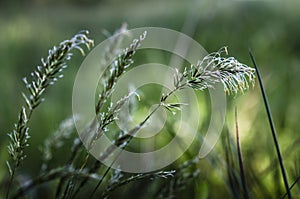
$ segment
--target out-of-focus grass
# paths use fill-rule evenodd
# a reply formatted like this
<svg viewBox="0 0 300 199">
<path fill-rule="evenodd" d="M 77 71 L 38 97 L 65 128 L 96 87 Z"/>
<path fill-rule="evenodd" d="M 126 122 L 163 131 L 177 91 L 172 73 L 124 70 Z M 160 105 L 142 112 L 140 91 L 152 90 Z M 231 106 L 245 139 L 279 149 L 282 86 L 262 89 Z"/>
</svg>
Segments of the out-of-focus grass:
<svg viewBox="0 0 300 199">
<path fill-rule="evenodd" d="M 88 29 L 97 44 L 106 38 L 100 33 L 104 29 L 113 32 L 123 22 L 128 22 L 129 28 L 145 26 L 157 26 L 179 30 L 183 27 L 187 15 L 191 16 L 190 21 L 199 17 L 199 21 L 195 20 L 196 33 L 192 36 L 208 51 L 215 51 L 224 45 L 228 45 L 230 54 L 247 64 L 252 65 L 248 55 L 248 47 L 252 48 L 261 69 L 263 79 L 278 132 L 279 140 L 288 172 L 291 173 L 295 160 L 299 153 L 299 141 L 300 137 L 297 131 L 300 126 L 298 120 L 300 103 L 299 80 L 300 70 L 300 27 L 298 23 L 300 16 L 300 3 L 296 1 L 275 2 L 269 1 L 224 1 L 220 2 L 174 1 L 113 1 L 103 1 L 87 6 L 73 5 L 67 2 L 61 3 L 41 3 L 4 6 L 0 7 L 0 132 L 0 155 L 2 164 L 0 166 L 0 178 L 7 172 L 3 161 L 6 156 L 7 132 L 13 128 L 13 123 L 17 118 L 17 112 L 22 101 L 20 92 L 24 89 L 21 78 L 28 75 L 47 53 L 47 49 L 72 35 L 79 30 Z M 229 97 L 228 104 L 227 124 L 230 132 L 234 133 L 233 105 L 237 105 L 239 112 L 239 127 L 246 171 L 249 164 L 254 168 L 257 176 L 261 173 L 262 183 L 271 183 L 276 169 L 276 158 L 259 89 L 257 87 L 242 96 Z M 30 175 L 35 173 L 40 167 L 39 162 L 41 154 L 36 147 L 42 145 L 42 141 L 47 135 L 55 130 L 61 120 L 71 115 L 71 98 L 73 82 L 77 71 L 83 58 L 77 56 L 71 62 L 64 78 L 45 95 L 46 101 L 37 111 L 32 120 L 30 126 L 31 137 L 30 144 L 35 147 L 28 149 L 29 156 L 24 163 L 23 170 Z M 214 186 L 224 195 L 224 190 L 218 169 L 205 164 L 203 159 L 201 168 L 208 171 L 207 177 L 202 177 L 209 182 L 209 188 Z M 211 156 L 223 152 L 219 142 Z M 277 188 L 270 185 L 268 191 L 273 192 Z M 250 174 L 246 172 L 246 178 L 251 179 Z M 213 195 L 219 193 L 213 193 L 208 187 L 208 192 Z M 289 175 L 291 184 L 294 176 Z"/>
</svg>

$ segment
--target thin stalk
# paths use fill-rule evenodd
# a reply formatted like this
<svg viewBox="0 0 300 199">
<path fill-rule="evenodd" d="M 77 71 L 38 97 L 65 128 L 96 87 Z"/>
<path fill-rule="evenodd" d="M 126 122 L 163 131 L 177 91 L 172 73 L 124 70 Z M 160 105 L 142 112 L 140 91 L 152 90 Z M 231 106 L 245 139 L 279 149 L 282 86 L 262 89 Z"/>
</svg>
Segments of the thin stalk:
<svg viewBox="0 0 300 199">
<path fill-rule="evenodd" d="M 275 126 L 273 121 L 271 112 L 266 94 L 258 68 L 256 62 L 252 53 L 250 49 L 249 48 L 249 53 L 254 66 L 256 70 L 257 76 L 261 90 L 262 95 L 263 97 L 264 103 L 268 117 L 269 123 L 271 129 L 272 135 L 274 142 L 278 159 L 280 165 L 282 176 L 287 194 L 289 199 L 292 199 L 292 196 L 290 191 L 289 186 L 288 180 L 284 165 L 283 160 L 280 149 L 276 131 Z"/>
<path fill-rule="evenodd" d="M 58 178 L 75 176 L 83 178 L 90 178 L 94 179 L 96 177 L 91 174 L 83 172 L 79 170 L 69 171 L 62 167 L 63 168 L 55 169 L 45 174 L 39 176 L 35 179 L 31 181 L 30 181 L 24 186 L 19 188 L 15 194 L 12 198 L 19 198 L 24 196 L 25 195 L 23 194 L 28 192 L 35 187 L 46 182 L 52 181 Z"/>
<path fill-rule="evenodd" d="M 78 155 L 79 152 L 77 152 L 81 149 L 82 145 L 82 142 L 78 141 L 79 142 L 75 141 L 74 142 L 74 143 L 71 155 L 67 162 L 66 163 L 64 167 L 67 168 L 73 167 L 72 166 L 72 164 Z M 59 198 L 60 196 L 60 192 L 61 194 L 64 185 L 67 179 L 67 177 L 63 177 L 59 179 L 59 181 L 58 185 L 56 189 L 55 198 Z M 75 138 L 78 139 L 80 138 Z"/>
<path fill-rule="evenodd" d="M 76 176 L 71 176 L 71 177 L 68 182 L 66 187 L 65 188 L 63 195 L 63 199 L 66 198 L 68 198 L 68 194 L 69 196 L 71 192 L 72 193 L 73 188 L 74 190 L 74 183 L 75 185 L 77 178 L 76 180 Z M 83 170 L 85 167 L 88 161 L 89 155 L 88 153 L 83 160 L 81 165 L 79 169 L 79 171 L 83 171 Z M 77 190 L 76 188 L 76 190 L 75 193 Z M 65 178 L 64 180 L 66 180 Z M 75 195 L 74 196 L 75 198 Z"/>
<path fill-rule="evenodd" d="M 240 197 L 237 191 L 236 187 L 238 187 L 238 185 L 235 173 L 234 172 L 235 168 L 232 151 L 231 144 L 231 137 L 230 137 L 228 129 L 227 128 L 224 137 L 224 139 L 222 139 L 222 145 L 224 148 L 225 154 L 225 158 L 227 177 L 229 186 L 228 186 L 233 198 L 238 199 L 236 198 L 240 198 Z"/>
<path fill-rule="evenodd" d="M 115 159 L 113 161 L 110 166 L 110 167 L 107 168 L 103 176 L 97 184 L 90 197 L 91 199 L 94 196 L 97 190 L 103 181 L 105 176 L 107 175 L 110 169 L 115 162 L 123 151 L 128 145 L 137 131 L 143 127 L 144 125 L 150 118 L 159 108 L 163 106 L 163 104 L 167 99 L 170 96 L 182 87 L 176 87 L 164 96 L 162 96 L 160 102 L 145 119 L 137 126 L 128 132 L 129 133 L 125 135 L 118 140 L 121 140 L 121 143 L 116 143 L 117 146 L 123 143 L 123 141 L 127 139 L 127 142 Z M 108 152 L 104 153 L 100 158 L 99 156 L 100 161 L 102 161 L 108 157 L 113 151 L 115 149 L 114 145 L 105 150 Z"/>
<path fill-rule="evenodd" d="M 297 183 L 300 179 L 300 176 L 297 177 L 297 178 L 290 187 L 289 190 L 291 190 Z M 285 193 L 282 198 L 283 199 L 287 196 L 287 193 Z"/>
<path fill-rule="evenodd" d="M 182 87 L 176 87 L 164 96 L 162 96 L 160 102 L 145 119 L 134 128 L 129 131 L 129 132 L 118 139 L 115 144 L 107 148 L 107 149 L 103 155 L 99 157 L 97 162 L 95 163 L 99 166 L 99 160 L 101 163 L 103 161 L 116 149 L 115 146 L 120 146 L 122 143 L 127 142 L 108 168 L 106 170 L 103 176 L 99 181 L 93 191 L 90 197 L 91 198 L 94 196 L 97 190 L 102 183 L 104 179 L 104 178 L 108 173 L 110 169 L 117 159 L 122 152 L 127 146 L 130 142 L 137 131 L 143 127 L 144 125 L 150 118 L 159 108 L 163 106 L 164 102 L 166 101 L 168 97 L 181 88 Z M 84 185 L 87 181 L 87 179 L 82 182 L 81 183 L 79 188 L 83 187 Z M 78 193 L 79 189 L 77 189 L 74 195 L 72 196 L 74 196 Z M 97 167 L 96 165 L 96 168 L 95 170 L 97 170 Z"/>
<path fill-rule="evenodd" d="M 237 107 L 235 107 L 235 117 L 236 133 L 236 140 L 237 148 L 238 158 L 240 170 L 241 179 L 243 188 L 244 190 L 243 192 L 244 198 L 249 199 L 249 193 L 247 187 L 246 180 L 245 176 L 244 167 L 242 156 L 241 148 L 240 144 L 239 133 L 237 117 Z"/>
<path fill-rule="evenodd" d="M 16 168 L 15 165 L 12 170 L 12 173 L 9 179 L 7 191 L 6 193 L 6 197 L 4 198 L 8 199 L 9 198 L 10 190 L 14 177 Z"/>
<path fill-rule="evenodd" d="M 143 127 L 143 126 L 150 118 L 161 106 L 161 104 L 160 104 L 155 107 L 155 108 L 139 125 L 134 128 L 126 135 L 124 135 L 125 139 L 127 135 L 131 136 L 127 138 L 128 139 L 126 144 L 119 153 L 108 168 L 106 170 L 104 174 L 100 180 L 97 184 L 92 193 L 90 197 L 91 199 L 94 196 L 97 190 L 110 170 L 112 166 L 118 158 L 128 145 L 137 131 Z M 104 154 L 104 155 L 99 158 L 102 161 L 108 156 Z M 107 154 L 111 154 L 112 152 L 113 151 L 109 150 L 111 148 L 108 148 L 109 153 Z M 122 137 L 121 138 L 121 140 L 124 140 Z"/>
</svg>

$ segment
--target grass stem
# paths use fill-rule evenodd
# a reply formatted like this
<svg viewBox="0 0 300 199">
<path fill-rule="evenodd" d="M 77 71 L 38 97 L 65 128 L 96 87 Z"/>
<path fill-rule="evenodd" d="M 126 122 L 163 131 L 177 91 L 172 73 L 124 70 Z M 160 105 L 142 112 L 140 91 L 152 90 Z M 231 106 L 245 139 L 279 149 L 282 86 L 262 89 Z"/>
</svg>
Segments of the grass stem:
<svg viewBox="0 0 300 199">
<path fill-rule="evenodd" d="M 240 144 L 239 133 L 237 117 L 237 107 L 235 107 L 235 117 L 236 133 L 236 139 L 237 149 L 239 165 L 240 169 L 240 173 L 242 182 L 243 190 L 243 194 L 245 199 L 249 199 L 249 193 L 247 187 L 245 176 L 244 167 L 242 156 L 241 148 Z"/>
<path fill-rule="evenodd" d="M 282 175 L 287 194 L 289 199 L 292 199 L 292 196 L 290 191 L 289 186 L 288 180 L 284 165 L 283 160 L 281 153 L 277 136 L 275 126 L 273 121 L 271 112 L 266 94 L 262 81 L 257 65 L 253 55 L 250 49 L 249 48 L 249 53 L 254 66 L 256 70 L 257 76 L 261 90 L 264 102 L 264 103 L 268 117 L 269 123 L 271 129 L 272 135 L 274 142 L 278 159 L 279 162 Z"/>
<path fill-rule="evenodd" d="M 295 186 L 300 179 L 300 176 L 297 177 L 297 178 L 292 184 L 289 189 L 290 190 Z M 287 196 L 287 193 L 285 193 L 282 198 L 283 199 Z"/>
</svg>

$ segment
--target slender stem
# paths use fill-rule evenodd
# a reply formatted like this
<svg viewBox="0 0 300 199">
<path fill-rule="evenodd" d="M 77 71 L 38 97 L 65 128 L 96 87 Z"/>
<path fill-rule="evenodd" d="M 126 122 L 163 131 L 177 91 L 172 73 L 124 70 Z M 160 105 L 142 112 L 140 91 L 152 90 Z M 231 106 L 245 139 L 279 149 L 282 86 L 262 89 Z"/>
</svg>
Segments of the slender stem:
<svg viewBox="0 0 300 199">
<path fill-rule="evenodd" d="M 131 137 L 127 138 L 128 139 L 126 144 L 119 153 L 108 168 L 106 170 L 103 176 L 97 184 L 92 193 L 90 197 L 91 199 L 94 196 L 97 190 L 103 181 L 105 176 L 107 175 L 110 169 L 115 162 L 123 151 L 128 145 L 132 139 L 134 135 L 150 118 L 162 105 L 162 103 L 166 101 L 166 99 L 174 93 L 180 88 L 176 87 L 168 93 L 168 94 L 161 98 L 160 104 L 158 104 L 144 120 L 137 126 L 131 130 L 130 130 L 128 134 L 124 135 L 125 139 L 128 135 Z M 105 153 L 99 158 L 102 162 L 105 158 L 109 157 L 107 156 L 113 152 L 112 150 L 116 149 L 115 145 L 113 145 L 107 149 L 108 153 Z M 124 140 L 123 138 L 119 138 L 122 140 Z"/>
<path fill-rule="evenodd" d="M 290 187 L 289 190 L 291 190 L 297 183 L 300 179 L 300 176 L 297 177 L 297 178 Z M 282 198 L 283 199 L 286 197 L 287 193 L 286 192 Z"/>
<path fill-rule="evenodd" d="M 127 135 L 129 135 L 130 136 L 127 141 L 126 145 L 124 146 L 116 157 L 112 162 L 111 164 L 106 170 L 104 174 L 100 180 L 97 184 L 92 193 L 90 197 L 91 199 L 94 196 L 97 190 L 103 181 L 105 177 L 108 173 L 112 166 L 118 158 L 128 145 L 132 139 L 134 135 L 150 118 L 161 106 L 161 104 L 158 104 L 148 116 L 136 127 L 131 130 Z M 102 162 L 107 156 L 112 153 L 110 147 L 106 150 L 110 153 L 106 153 L 102 156 L 99 158 Z M 116 149 L 115 145 L 112 145 L 113 149 L 112 147 L 111 149 L 114 150 Z M 123 139 L 121 138 L 121 140 L 125 140 Z"/>
<path fill-rule="evenodd" d="M 11 185 L 13 181 L 16 168 L 15 165 L 12 170 L 12 171 L 8 184 L 8 188 L 6 194 L 6 199 L 10 198 L 9 197 L 9 196 Z"/>
<path fill-rule="evenodd" d="M 64 167 L 66 168 L 71 167 L 75 159 L 78 154 L 78 152 L 82 146 L 82 142 L 78 141 L 79 142 L 74 141 L 72 152 L 70 157 L 66 163 Z M 65 183 L 67 179 L 67 177 L 61 177 L 57 186 L 56 191 L 55 198 L 59 198 L 59 196 Z M 78 137 L 77 139 L 79 139 Z"/>
<path fill-rule="evenodd" d="M 269 123 L 271 129 L 272 135 L 274 142 L 280 166 L 283 179 L 287 194 L 289 199 L 292 199 L 292 196 L 290 191 L 289 186 L 288 180 L 284 165 L 283 160 L 281 153 L 277 136 L 275 126 L 273 121 L 271 112 L 266 94 L 258 68 L 256 62 L 252 53 L 250 49 L 249 48 L 249 53 L 254 66 L 256 70 L 257 76 L 261 90 L 264 102 L 265 107 L 267 112 Z"/>
<path fill-rule="evenodd" d="M 236 189 L 237 185 L 234 173 L 233 170 L 236 168 L 234 168 L 232 151 L 231 144 L 231 137 L 230 137 L 228 129 L 226 128 L 224 139 L 222 139 L 222 145 L 225 152 L 225 162 L 227 174 L 228 181 L 230 192 L 231 190 L 232 198 L 239 198 L 239 196 Z"/>
<path fill-rule="evenodd" d="M 249 193 L 247 187 L 245 175 L 244 170 L 244 166 L 242 156 L 241 148 L 240 144 L 239 133 L 237 117 L 237 107 L 235 107 L 235 116 L 236 132 L 236 139 L 237 149 L 239 164 L 241 176 L 242 183 L 244 191 L 243 194 L 245 199 L 249 199 Z"/>
<path fill-rule="evenodd" d="M 54 180 L 58 178 L 67 177 L 76 176 L 84 178 L 93 178 L 87 173 L 83 173 L 83 172 L 79 170 L 71 171 L 65 171 L 67 170 L 63 167 L 52 171 L 49 171 L 51 172 L 39 176 L 35 179 L 30 181 L 24 186 L 19 188 L 16 193 L 12 198 L 19 198 L 23 196 L 24 194 L 25 193 L 29 191 L 35 187 L 45 182 L 53 181 Z"/>
<path fill-rule="evenodd" d="M 116 157 L 113 162 L 111 164 L 105 171 L 105 172 L 102 177 L 97 184 L 92 193 L 90 196 L 91 199 L 93 198 L 97 190 L 102 183 L 105 177 L 108 173 L 109 172 L 111 167 L 115 162 L 117 159 Z"/>
</svg>

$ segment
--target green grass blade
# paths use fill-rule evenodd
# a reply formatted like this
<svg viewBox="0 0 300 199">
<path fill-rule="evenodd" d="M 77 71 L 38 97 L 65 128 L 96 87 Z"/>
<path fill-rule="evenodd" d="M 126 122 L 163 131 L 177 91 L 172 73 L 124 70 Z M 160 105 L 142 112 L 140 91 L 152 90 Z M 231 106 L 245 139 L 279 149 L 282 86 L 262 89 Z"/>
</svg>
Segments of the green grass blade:
<svg viewBox="0 0 300 199">
<path fill-rule="evenodd" d="M 242 157 L 241 147 L 240 144 L 239 133 L 237 117 L 237 109 L 235 106 L 235 117 L 236 133 L 236 140 L 237 148 L 238 158 L 240 170 L 241 179 L 243 188 L 243 194 L 245 199 L 250 199 L 249 194 L 246 182 L 245 174 L 244 169 L 244 165 Z"/>
<path fill-rule="evenodd" d="M 297 178 L 292 184 L 289 189 L 290 191 L 298 182 L 299 180 L 300 182 L 300 176 L 297 177 Z M 282 198 L 283 199 L 287 196 L 287 193 L 285 193 Z"/>
<path fill-rule="evenodd" d="M 264 102 L 264 103 L 268 117 L 269 123 L 271 129 L 272 135 L 274 142 L 278 159 L 280 166 L 281 171 L 283 179 L 287 194 L 289 199 L 293 198 L 292 197 L 289 187 L 287 176 L 284 165 L 283 160 L 280 149 L 276 131 L 275 126 L 273 121 L 271 112 L 266 94 L 258 68 L 256 62 L 252 53 L 250 49 L 249 48 L 249 53 L 254 66 L 256 70 L 257 76 L 261 90 Z"/>
</svg>

